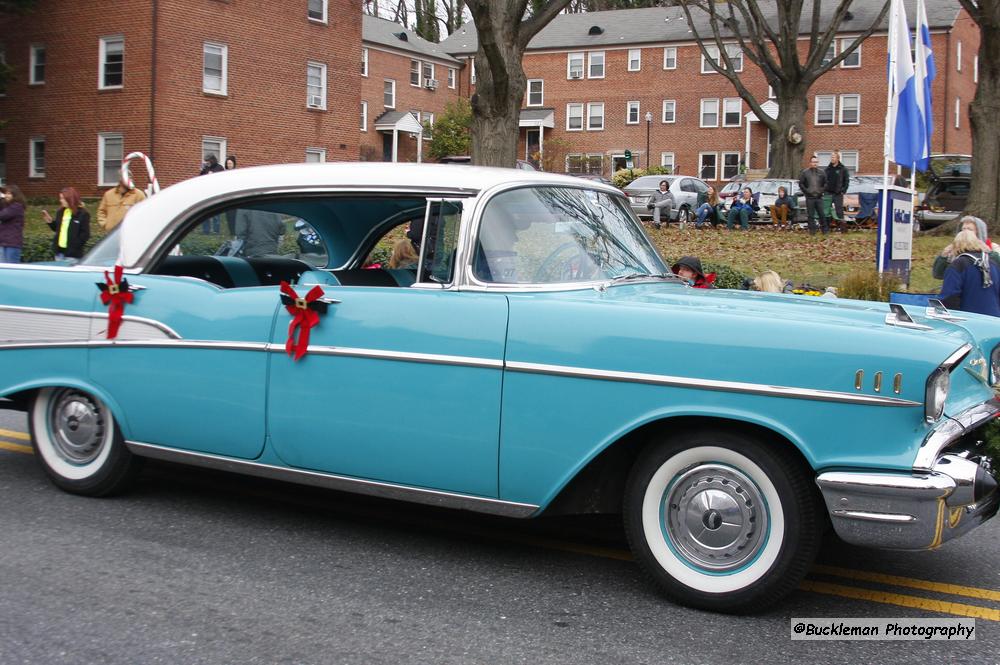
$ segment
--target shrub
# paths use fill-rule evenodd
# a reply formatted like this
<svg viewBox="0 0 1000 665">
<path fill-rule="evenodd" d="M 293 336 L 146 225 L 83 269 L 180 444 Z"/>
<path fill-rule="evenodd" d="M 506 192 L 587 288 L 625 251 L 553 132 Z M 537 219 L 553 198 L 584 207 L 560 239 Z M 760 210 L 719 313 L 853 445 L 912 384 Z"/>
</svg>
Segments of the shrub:
<svg viewBox="0 0 1000 665">
<path fill-rule="evenodd" d="M 615 172 L 612 178 L 612 182 L 615 187 L 623 188 L 637 178 L 647 174 L 644 169 L 622 169 Z"/>
<path fill-rule="evenodd" d="M 842 298 L 887 302 L 891 292 L 901 290 L 902 282 L 897 275 L 890 273 L 880 275 L 874 271 L 855 271 L 846 276 L 840 283 L 838 287 L 838 296 Z"/>
</svg>

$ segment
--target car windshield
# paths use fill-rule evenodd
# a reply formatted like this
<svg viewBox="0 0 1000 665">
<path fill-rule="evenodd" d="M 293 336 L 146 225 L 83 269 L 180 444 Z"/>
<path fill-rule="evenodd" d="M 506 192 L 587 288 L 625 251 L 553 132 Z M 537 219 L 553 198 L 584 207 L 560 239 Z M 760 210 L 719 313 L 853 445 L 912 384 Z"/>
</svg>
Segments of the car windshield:
<svg viewBox="0 0 1000 665">
<path fill-rule="evenodd" d="M 720 194 L 728 194 L 733 193 L 739 190 L 744 183 L 738 182 L 729 182 L 720 190 Z"/>
<path fill-rule="evenodd" d="M 669 176 L 655 175 L 651 175 L 649 176 L 643 176 L 633 181 L 627 186 L 628 188 L 643 189 L 658 189 L 661 181 L 665 180 L 669 183 L 673 181 Z"/>
<path fill-rule="evenodd" d="M 932 155 L 930 158 L 929 169 L 937 177 L 971 177 L 971 157 L 964 155 Z"/>
<path fill-rule="evenodd" d="M 520 284 L 543 284 L 585 282 L 637 275 L 662 275 L 668 271 L 622 197 L 595 190 L 555 187 L 525 187 L 501 193 L 490 200 L 483 215 L 474 260 L 474 274 L 478 280 L 489 283 Z"/>
<path fill-rule="evenodd" d="M 751 187 L 753 191 L 763 194 L 778 194 L 778 187 L 785 187 L 787 192 L 788 186 L 784 181 L 767 180 L 763 180 L 756 183 L 747 183 L 747 186 Z"/>
</svg>

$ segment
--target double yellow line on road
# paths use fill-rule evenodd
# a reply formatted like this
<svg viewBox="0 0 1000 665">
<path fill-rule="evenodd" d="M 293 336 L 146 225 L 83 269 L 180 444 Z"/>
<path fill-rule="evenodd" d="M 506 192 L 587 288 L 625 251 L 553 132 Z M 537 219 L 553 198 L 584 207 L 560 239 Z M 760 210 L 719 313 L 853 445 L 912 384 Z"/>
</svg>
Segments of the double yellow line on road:
<svg viewBox="0 0 1000 665">
<path fill-rule="evenodd" d="M 1000 603 L 1000 591 L 891 575 L 882 573 L 815 564 L 811 571 L 811 578 L 802 582 L 799 589 L 816 593 L 959 616 L 1000 622 L 1000 610 L 981 606 L 840 584 L 811 579 L 816 575 L 902 588 Z M 495 539 L 542 548 L 623 561 L 632 561 L 633 557 L 627 550 L 594 546 L 566 541 L 515 534 L 506 534 Z M 23 432 L 0 429 L 0 449 L 33 455 L 33 447 L 15 441 L 30 441 L 30 436 Z"/>
</svg>

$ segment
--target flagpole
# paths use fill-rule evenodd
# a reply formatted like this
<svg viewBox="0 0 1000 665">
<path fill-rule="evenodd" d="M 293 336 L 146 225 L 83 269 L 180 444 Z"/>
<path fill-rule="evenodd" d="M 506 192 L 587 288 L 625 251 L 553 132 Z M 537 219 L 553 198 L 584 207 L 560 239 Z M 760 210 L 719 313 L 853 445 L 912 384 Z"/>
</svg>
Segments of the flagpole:
<svg viewBox="0 0 1000 665">
<path fill-rule="evenodd" d="M 877 271 L 880 275 L 884 270 L 884 258 L 886 238 L 886 211 L 888 207 L 888 199 L 889 191 L 888 186 L 890 139 L 890 120 L 892 116 L 893 96 L 895 73 L 895 58 L 894 37 L 896 30 L 895 12 L 898 11 L 898 5 L 894 0 L 890 14 L 888 40 L 887 44 L 889 57 L 887 95 L 887 107 L 885 121 L 884 148 L 884 163 L 882 187 L 882 200 L 880 207 L 881 224 L 879 224 L 879 237 L 877 257 Z"/>
</svg>

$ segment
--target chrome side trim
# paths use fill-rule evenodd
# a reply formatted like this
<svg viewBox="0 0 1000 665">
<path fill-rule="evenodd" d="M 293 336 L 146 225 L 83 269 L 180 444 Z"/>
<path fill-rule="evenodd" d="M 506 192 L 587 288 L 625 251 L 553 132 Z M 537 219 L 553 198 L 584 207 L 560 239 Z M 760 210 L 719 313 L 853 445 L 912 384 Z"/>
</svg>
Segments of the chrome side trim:
<svg viewBox="0 0 1000 665">
<path fill-rule="evenodd" d="M 135 340 L 119 339 L 110 340 L 102 339 L 93 340 L 45 341 L 14 342 L 8 343 L 0 342 L 0 350 L 46 349 L 59 348 L 97 348 L 120 347 L 147 348 L 183 348 L 250 351 L 268 351 L 271 345 L 266 343 L 246 342 L 183 340 L 155 340 L 139 339 Z"/>
<path fill-rule="evenodd" d="M 906 523 L 915 522 L 917 518 L 911 515 L 899 514 L 876 513 L 861 511 L 835 510 L 832 514 L 837 517 L 848 519 L 864 520 L 877 522 L 898 523 Z"/>
<path fill-rule="evenodd" d="M 922 472 L 931 471 L 942 451 L 951 444 L 963 436 L 968 431 L 976 428 L 1000 414 L 1000 399 L 995 398 L 974 406 L 954 416 L 949 416 L 940 422 L 938 426 L 927 435 L 916 455 L 913 465 L 914 471 Z"/>
<path fill-rule="evenodd" d="M 78 337 L 80 333 L 66 328 L 66 324 L 57 323 L 71 321 L 86 322 L 88 331 L 91 322 L 107 320 L 107 313 L 103 311 L 93 312 L 89 311 L 0 305 L 0 335 L 5 335 L 1 339 L 13 341 L 39 341 L 46 339 L 64 341 Z M 126 314 L 123 318 L 120 336 L 125 338 L 143 335 L 142 329 L 151 328 L 165 338 L 180 339 L 180 335 L 168 325 L 154 319 Z M 46 337 L 47 317 L 54 317 L 52 337 Z M 12 330 L 18 336 L 10 336 Z M 18 319 L 23 319 L 18 326 Z M 141 330 L 134 330 L 137 325 Z"/>
<path fill-rule="evenodd" d="M 539 505 L 521 503 L 357 478 L 315 471 L 296 469 L 190 451 L 173 449 L 157 445 L 133 441 L 125 441 L 129 450 L 139 456 L 306 485 L 392 499 L 399 499 L 423 504 L 525 519 L 537 512 Z"/>
<path fill-rule="evenodd" d="M 507 361 L 506 370 L 517 372 L 649 384 L 654 385 L 751 394 L 798 399 L 881 406 L 902 407 L 922 406 L 922 403 L 899 398 L 855 394 L 841 392 L 738 382 L 712 380 L 641 373 L 579 368 L 563 366 Z"/>
<path fill-rule="evenodd" d="M 972 343 L 966 343 L 954 352 L 946 359 L 940 365 L 950 371 L 954 367 L 959 363 L 972 351 L 973 347 Z"/>
<path fill-rule="evenodd" d="M 430 354 L 344 347 L 322 346 L 310 346 L 308 350 L 309 354 L 333 356 L 367 358 L 433 364 L 495 369 L 504 369 L 504 361 L 500 359 L 493 359 L 437 354 Z M 284 353 L 284 345 L 272 344 L 270 351 Z"/>
</svg>

